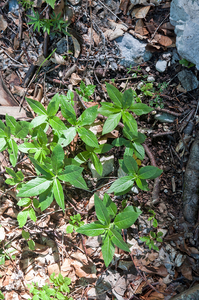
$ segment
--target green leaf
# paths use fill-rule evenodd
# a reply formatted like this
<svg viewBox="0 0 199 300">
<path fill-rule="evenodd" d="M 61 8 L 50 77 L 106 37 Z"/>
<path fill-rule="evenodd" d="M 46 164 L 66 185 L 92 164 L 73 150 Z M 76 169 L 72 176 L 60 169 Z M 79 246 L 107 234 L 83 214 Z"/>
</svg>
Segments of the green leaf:
<svg viewBox="0 0 199 300">
<path fill-rule="evenodd" d="M 52 116 L 49 120 L 49 122 L 51 126 L 54 130 L 59 131 L 67 130 L 67 128 L 63 122 L 61 121 L 59 117 L 55 116 L 53 118 Z"/>
<path fill-rule="evenodd" d="M 129 89 L 125 91 L 122 96 L 122 107 L 125 109 L 131 106 L 132 102 L 134 101 L 134 97 L 132 89 Z"/>
<path fill-rule="evenodd" d="M 113 193 L 111 192 L 118 193 L 122 192 L 126 190 L 127 190 L 127 189 L 132 187 L 134 183 L 133 178 L 132 176 L 124 176 L 124 177 L 117 179 L 111 186 L 108 191 L 108 193 Z"/>
<path fill-rule="evenodd" d="M 55 96 L 53 97 L 48 105 L 47 109 L 47 113 L 49 117 L 55 116 L 59 108 L 60 101 L 59 96 L 59 94 L 55 94 L 57 95 L 53 95 Z"/>
<path fill-rule="evenodd" d="M 121 114 L 122 116 L 121 112 L 119 113 L 117 113 L 109 116 L 105 122 L 103 127 L 103 131 L 102 133 L 103 135 L 110 132 L 115 129 L 119 122 L 121 118 Z"/>
<path fill-rule="evenodd" d="M 130 106 L 130 110 L 132 110 L 135 114 L 140 116 L 141 115 L 146 114 L 154 110 L 153 109 L 153 108 L 150 107 L 145 104 L 141 103 L 135 103 Z"/>
<path fill-rule="evenodd" d="M 26 98 L 26 100 L 35 113 L 36 113 L 40 116 L 43 115 L 47 116 L 47 112 L 46 111 L 41 103 L 35 100 L 28 98 Z"/>
<path fill-rule="evenodd" d="M 157 228 L 158 224 L 157 220 L 154 218 L 153 223 L 153 227 Z"/>
<path fill-rule="evenodd" d="M 155 232 L 152 232 L 151 230 L 150 234 L 152 238 L 156 238 L 156 236 Z"/>
<path fill-rule="evenodd" d="M 31 203 L 31 199 L 29 198 L 23 198 L 19 200 L 17 204 L 19 206 L 29 206 Z"/>
<path fill-rule="evenodd" d="M 41 211 L 43 211 L 50 206 L 54 199 L 53 190 L 52 186 L 51 185 L 48 189 L 39 195 L 39 200 Z"/>
<path fill-rule="evenodd" d="M 136 160 L 131 156 L 124 155 L 124 157 L 123 161 L 125 166 L 128 171 L 128 174 L 133 174 L 137 172 L 138 170 L 138 166 Z"/>
<path fill-rule="evenodd" d="M 125 229 L 129 227 L 133 224 L 134 224 L 137 219 L 142 212 L 141 210 L 136 207 L 132 206 L 127 206 L 122 212 L 117 215 L 114 221 L 114 223 L 117 227 L 121 229 Z"/>
<path fill-rule="evenodd" d="M 76 135 L 76 128 L 74 127 L 70 127 L 69 129 L 65 130 L 62 132 L 65 137 L 65 138 L 62 143 L 64 146 L 65 147 L 70 144 Z"/>
<path fill-rule="evenodd" d="M 139 169 L 138 174 L 139 178 L 142 179 L 153 179 L 159 177 L 162 173 L 163 171 L 157 167 L 151 166 L 145 166 L 147 167 L 143 167 Z"/>
<path fill-rule="evenodd" d="M 42 128 L 40 126 L 37 132 L 37 139 L 40 145 L 46 145 L 48 143 L 48 139 L 46 134 Z"/>
<path fill-rule="evenodd" d="M 36 217 L 35 212 L 33 208 L 30 208 L 29 212 L 29 216 L 32 220 L 32 221 L 36 222 L 37 218 Z"/>
<path fill-rule="evenodd" d="M 98 110 L 98 113 L 103 114 L 101 115 L 107 116 L 112 115 L 112 114 L 121 112 L 121 108 L 118 108 L 113 105 L 113 103 L 103 102 L 101 102 L 101 106 Z"/>
<path fill-rule="evenodd" d="M 129 139 L 131 140 L 132 138 L 132 136 L 137 136 L 138 134 L 137 122 L 136 121 L 132 115 L 128 112 L 127 111 L 122 113 L 122 118 L 124 125 L 123 131 L 125 136 Z"/>
<path fill-rule="evenodd" d="M 112 149 L 112 145 L 106 144 L 101 144 L 103 145 L 99 145 L 97 149 L 96 147 L 94 150 L 94 152 L 100 154 L 105 153 L 111 150 Z"/>
<path fill-rule="evenodd" d="M 44 123 L 46 123 L 46 122 L 48 118 L 48 116 L 46 115 L 41 115 L 39 116 L 38 116 L 32 120 L 30 124 L 32 127 L 33 128 L 34 128 Z"/>
<path fill-rule="evenodd" d="M 104 261 L 106 267 L 108 267 L 108 266 L 111 262 L 113 258 L 115 252 L 115 248 L 114 244 L 111 239 L 111 238 L 107 232 L 105 236 L 102 240 L 102 244 L 101 249 Z"/>
<path fill-rule="evenodd" d="M 51 158 L 53 170 L 57 176 L 59 170 L 63 168 L 63 164 L 64 156 L 65 156 L 63 148 L 62 149 L 61 145 L 57 144 L 54 148 L 52 152 Z"/>
<path fill-rule="evenodd" d="M 157 234 L 157 236 L 158 238 L 162 236 L 163 236 L 163 232 L 159 231 Z"/>
<path fill-rule="evenodd" d="M 75 156 L 75 158 L 74 158 L 76 162 L 78 162 L 80 164 L 84 163 L 88 160 L 91 155 L 91 153 L 87 151 L 84 151 Z"/>
<path fill-rule="evenodd" d="M 137 180 L 135 180 L 138 187 L 139 188 L 142 190 L 147 191 L 149 191 L 148 185 L 146 181 L 146 180 L 138 178 L 135 179 Z"/>
<path fill-rule="evenodd" d="M 55 176 L 45 165 L 43 165 L 36 160 L 35 158 L 31 157 L 29 157 L 31 161 L 35 167 L 42 175 L 47 176 L 45 177 L 49 179 Z"/>
<path fill-rule="evenodd" d="M 27 122 L 20 121 L 22 122 L 18 123 L 17 124 L 15 128 L 15 136 L 18 138 L 23 139 L 28 135 L 29 129 L 30 124 Z"/>
<path fill-rule="evenodd" d="M 64 172 L 60 173 L 58 176 L 59 179 L 69 183 L 75 186 L 75 187 L 87 190 L 88 189 L 84 180 L 81 175 L 83 168 L 80 167 L 75 165 L 68 165 L 67 167 L 66 165 Z"/>
<path fill-rule="evenodd" d="M 28 232 L 24 230 L 22 230 L 22 237 L 26 240 L 28 240 L 30 236 L 29 232 Z"/>
<path fill-rule="evenodd" d="M 28 243 L 29 249 L 33 251 L 35 250 L 35 242 L 33 240 L 29 240 Z M 43 297 L 43 299 L 44 299 L 44 298 Z"/>
<path fill-rule="evenodd" d="M 25 184 L 24 184 L 22 188 L 21 187 L 17 196 L 18 197 L 28 197 L 35 196 L 40 194 L 49 188 L 49 187 L 52 183 L 52 181 L 50 180 L 45 180 L 47 179 L 42 177 L 38 177 L 34 179 L 33 179 Z"/>
<path fill-rule="evenodd" d="M 2 130 L 0 127 L 0 138 L 2 138 L 6 137 L 6 134 L 3 128 Z"/>
<path fill-rule="evenodd" d="M 26 153 L 35 153 L 38 149 L 39 148 L 41 147 L 39 145 L 36 141 L 36 143 L 26 142 L 24 143 L 19 145 L 18 148 L 21 152 Z"/>
<path fill-rule="evenodd" d="M 114 103 L 116 106 L 121 107 L 122 107 L 122 95 L 117 88 L 112 85 L 111 85 L 108 83 L 106 83 L 106 86 L 107 92 L 110 98 Z"/>
<path fill-rule="evenodd" d="M 110 219 L 107 208 L 106 207 L 102 201 L 97 195 L 96 193 L 94 196 L 95 210 L 97 217 L 100 222 L 105 225 L 109 225 L 110 223 Z"/>
<path fill-rule="evenodd" d="M 29 213 L 29 209 L 26 209 L 20 212 L 19 213 L 17 216 L 18 224 L 19 222 L 19 227 L 22 228 L 26 223 Z"/>
<path fill-rule="evenodd" d="M 56 0 L 46 0 L 47 5 L 48 3 L 54 10 L 54 7 Z"/>
<path fill-rule="evenodd" d="M 56 177 L 53 182 L 53 191 L 55 198 L 56 201 L 58 205 L 62 208 L 63 212 L 65 211 L 65 208 L 64 195 L 62 186 L 60 182 Z"/>
<path fill-rule="evenodd" d="M 131 252 L 130 251 L 127 245 L 123 240 L 120 233 L 116 230 L 112 228 L 110 228 L 110 230 L 113 235 L 111 239 L 114 244 L 119 248 L 127 252 Z"/>
<path fill-rule="evenodd" d="M 83 127 L 79 128 L 77 130 L 80 137 L 86 145 L 87 145 L 91 147 L 98 148 L 99 144 L 98 146 L 98 141 L 96 137 L 93 132 L 90 132 L 92 131 L 86 129 Z"/>
<path fill-rule="evenodd" d="M 73 225 L 69 224 L 66 229 L 66 233 L 69 234 L 73 232 L 73 227 L 74 229 Z"/>
<path fill-rule="evenodd" d="M 76 114 L 74 109 L 72 105 L 68 102 L 62 102 L 61 111 L 63 116 L 70 124 L 75 125 L 76 125 L 77 121 L 76 120 Z"/>
<path fill-rule="evenodd" d="M 9 155 L 10 161 L 13 167 L 15 167 L 17 162 L 18 152 L 18 147 L 16 143 L 13 139 L 9 139 L 11 140 L 8 140 L 8 144 L 9 146 L 8 151 L 10 155 L 10 157 Z"/>
<path fill-rule="evenodd" d="M 17 123 L 17 122 L 13 116 L 9 116 L 7 113 L 5 118 L 6 120 L 6 124 L 9 128 L 10 126 L 11 132 L 14 136 L 15 134 L 15 130 Z"/>
<path fill-rule="evenodd" d="M 77 228 L 76 232 L 79 233 L 89 236 L 98 236 L 104 233 L 105 229 L 106 229 L 106 225 L 101 224 L 99 221 L 97 221 L 95 222 L 81 226 L 82 227 Z"/>
<path fill-rule="evenodd" d="M 132 146 L 134 149 L 135 154 L 137 157 L 138 158 L 142 160 L 144 159 L 145 153 L 144 147 L 140 144 L 135 142 L 134 142 Z"/>
<path fill-rule="evenodd" d="M 92 106 L 86 109 L 81 115 L 78 120 L 78 125 L 80 126 L 91 125 L 95 120 L 97 116 L 98 112 L 97 109 L 98 111 L 98 106 L 96 105 L 97 106 Z"/>
<path fill-rule="evenodd" d="M 103 203 L 105 206 L 108 212 L 108 215 L 111 217 L 109 218 L 114 218 L 117 212 L 117 208 L 116 204 L 112 201 L 109 195 L 105 193 L 103 199 Z"/>
<path fill-rule="evenodd" d="M 99 159 L 95 153 L 91 153 L 91 157 L 92 163 L 93 163 L 96 170 L 101 177 L 103 172 L 103 167 Z"/>
</svg>

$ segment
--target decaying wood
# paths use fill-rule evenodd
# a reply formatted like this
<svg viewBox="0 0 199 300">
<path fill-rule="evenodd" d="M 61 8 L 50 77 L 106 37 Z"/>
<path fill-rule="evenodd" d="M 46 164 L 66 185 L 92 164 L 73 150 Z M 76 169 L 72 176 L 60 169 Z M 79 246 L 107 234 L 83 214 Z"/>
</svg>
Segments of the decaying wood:
<svg viewBox="0 0 199 300">
<path fill-rule="evenodd" d="M 183 211 L 185 219 L 190 223 L 193 224 L 196 222 L 197 218 L 199 203 L 199 131 L 197 131 L 195 140 L 191 148 L 190 153 L 189 159 L 187 165 L 184 178 L 184 184 L 183 203 Z"/>
</svg>

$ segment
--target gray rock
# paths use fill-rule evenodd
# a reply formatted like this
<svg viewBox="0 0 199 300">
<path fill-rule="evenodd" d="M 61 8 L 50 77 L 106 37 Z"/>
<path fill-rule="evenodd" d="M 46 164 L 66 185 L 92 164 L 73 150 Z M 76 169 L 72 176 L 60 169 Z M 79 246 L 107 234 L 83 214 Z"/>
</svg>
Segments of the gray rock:
<svg viewBox="0 0 199 300">
<path fill-rule="evenodd" d="M 75 5 L 80 4 L 78 3 L 82 0 L 68 0 L 70 4 Z"/>
<path fill-rule="evenodd" d="M 196 89 L 198 87 L 198 83 L 199 83 L 196 77 L 192 72 L 192 71 L 185 69 L 181 71 L 180 71 L 177 76 L 183 87 L 185 89 L 188 91 L 190 91 Z"/>
<path fill-rule="evenodd" d="M 115 40 L 116 41 L 121 52 L 121 56 L 125 58 L 121 59 L 120 64 L 124 66 L 125 67 L 135 66 L 140 64 L 145 61 L 147 61 L 153 56 L 150 52 L 146 50 L 146 46 L 147 44 L 143 42 L 138 40 L 128 33 L 125 33 L 124 36 L 120 37 Z"/>
<path fill-rule="evenodd" d="M 163 60 L 158 60 L 155 67 L 156 67 L 156 70 L 160 72 L 164 72 L 166 69 L 167 65 L 167 61 Z"/>
<path fill-rule="evenodd" d="M 148 76 L 147 79 L 148 82 L 154 82 L 155 80 L 156 79 L 152 76 Z"/>
<path fill-rule="evenodd" d="M 173 26 L 175 26 L 176 40 L 176 44 L 179 55 L 183 58 L 195 64 L 197 69 L 199 69 L 199 58 L 198 54 L 199 44 L 199 17 L 198 19 L 199 11 L 199 1 L 195 0 L 189 0 L 191 1 L 183 0 L 173 0 L 171 4 L 170 11 L 170 21 Z"/>
</svg>

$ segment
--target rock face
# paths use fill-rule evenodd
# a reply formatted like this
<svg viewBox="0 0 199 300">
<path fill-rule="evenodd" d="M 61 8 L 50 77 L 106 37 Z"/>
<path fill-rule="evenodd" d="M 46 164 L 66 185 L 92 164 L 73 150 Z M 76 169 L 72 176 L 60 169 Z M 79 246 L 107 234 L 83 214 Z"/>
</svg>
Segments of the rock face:
<svg viewBox="0 0 199 300">
<path fill-rule="evenodd" d="M 199 70 L 199 57 L 198 53 L 199 45 L 199 1 L 197 0 L 172 0 L 170 10 L 170 21 L 173 26 L 175 26 L 175 32 L 177 37 L 176 40 L 176 44 L 178 52 L 181 56 L 183 58 L 195 64 L 197 69 Z"/>
<path fill-rule="evenodd" d="M 121 56 L 125 58 L 121 59 L 120 64 L 124 66 L 124 67 L 128 67 L 138 65 L 145 61 L 148 61 L 152 56 L 152 55 L 148 50 L 147 52 L 145 48 L 147 44 L 138 40 L 128 33 L 125 33 L 124 36 L 117 38 L 116 41 L 118 45 L 121 52 Z"/>
<path fill-rule="evenodd" d="M 185 70 L 180 71 L 178 74 L 178 78 L 182 85 L 184 89 L 188 90 L 186 91 L 191 91 L 197 88 L 198 86 L 198 81 L 195 75 L 189 70 L 183 69 Z"/>
</svg>

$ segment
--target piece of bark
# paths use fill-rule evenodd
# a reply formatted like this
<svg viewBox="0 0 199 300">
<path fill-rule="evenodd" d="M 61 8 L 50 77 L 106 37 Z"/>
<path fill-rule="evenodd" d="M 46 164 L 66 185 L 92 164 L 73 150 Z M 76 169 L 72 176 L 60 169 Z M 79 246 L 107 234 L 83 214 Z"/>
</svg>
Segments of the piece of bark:
<svg viewBox="0 0 199 300">
<path fill-rule="evenodd" d="M 195 225 L 196 219 L 197 221 L 199 202 L 199 131 L 197 131 L 195 141 L 194 141 L 190 151 L 190 154 L 185 173 L 184 179 L 184 183 L 183 204 L 183 212 L 185 219 L 190 223 Z"/>
<path fill-rule="evenodd" d="M 198 300 L 199 298 L 199 284 L 196 285 L 189 289 L 183 292 L 178 295 L 177 295 L 173 297 L 169 299 L 171 300 Z"/>
</svg>

